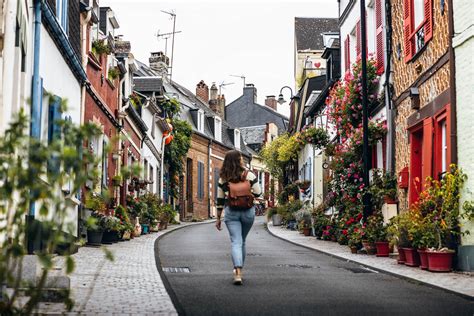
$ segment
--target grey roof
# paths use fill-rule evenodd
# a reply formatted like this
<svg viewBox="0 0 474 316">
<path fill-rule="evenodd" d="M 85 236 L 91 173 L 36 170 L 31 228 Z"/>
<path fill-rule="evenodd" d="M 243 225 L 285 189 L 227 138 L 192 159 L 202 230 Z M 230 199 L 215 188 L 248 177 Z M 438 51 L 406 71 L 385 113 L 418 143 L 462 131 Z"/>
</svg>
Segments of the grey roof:
<svg viewBox="0 0 474 316">
<path fill-rule="evenodd" d="M 338 32 L 339 29 L 338 24 L 338 18 L 309 18 L 295 17 L 295 28 L 296 50 L 324 50 L 324 44 L 322 34 L 330 32 Z"/>
<path fill-rule="evenodd" d="M 240 128 L 242 136 L 244 140 L 247 144 L 262 144 L 264 140 L 264 138 L 266 127 L 265 125 L 261 126 L 245 127 Z"/>
<path fill-rule="evenodd" d="M 259 126 L 265 125 L 268 123 L 273 123 L 277 125 L 279 134 L 283 133 L 286 131 L 288 123 L 288 118 L 269 107 L 255 103 L 255 102 L 252 96 L 244 94 L 240 97 L 229 104 L 225 109 L 226 115 L 226 120 L 231 124 L 240 128 L 244 127 Z"/>
<path fill-rule="evenodd" d="M 163 84 L 162 78 L 158 77 L 135 77 L 133 81 L 134 85 L 134 89 L 141 92 L 157 92 L 162 90 Z"/>
<path fill-rule="evenodd" d="M 207 118 L 218 116 L 216 112 L 212 111 L 208 106 L 189 90 L 174 81 L 165 80 L 161 80 L 165 94 L 175 95 L 181 105 L 180 119 L 187 121 L 192 127 L 194 133 L 219 143 L 215 138 L 213 131 L 207 119 L 205 121 L 204 131 L 200 132 L 197 127 L 197 111 L 202 110 Z M 233 141 L 229 135 L 233 131 L 234 127 L 223 119 L 222 122 L 222 140 L 220 143 L 229 148 L 235 148 Z M 144 63 L 137 61 L 138 69 L 134 74 L 134 83 L 141 76 L 157 76 L 157 74 Z M 251 156 L 248 148 L 244 143 L 243 138 L 241 138 L 241 146 L 240 150 L 244 155 Z"/>
</svg>

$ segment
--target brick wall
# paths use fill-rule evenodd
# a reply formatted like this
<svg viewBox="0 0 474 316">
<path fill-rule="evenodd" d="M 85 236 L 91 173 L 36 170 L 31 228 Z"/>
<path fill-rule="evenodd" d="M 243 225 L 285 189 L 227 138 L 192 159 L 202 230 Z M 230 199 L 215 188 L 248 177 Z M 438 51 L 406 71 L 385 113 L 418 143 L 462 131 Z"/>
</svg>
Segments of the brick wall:
<svg viewBox="0 0 474 316">
<path fill-rule="evenodd" d="M 403 53 L 404 44 L 403 29 L 403 7 L 404 0 L 396 0 L 392 2 L 393 45 L 392 50 L 394 53 L 393 64 L 395 95 L 396 98 L 407 89 L 419 78 L 420 74 L 426 70 L 448 51 L 449 45 L 448 18 L 448 13 L 450 9 L 446 0 L 444 15 L 441 11 L 440 1 L 433 0 L 433 36 L 424 49 L 419 55 L 414 57 L 410 62 L 405 63 Z M 400 45 L 402 51 L 402 55 L 399 60 L 396 54 L 398 45 Z"/>
<path fill-rule="evenodd" d="M 204 219 L 208 219 L 208 203 L 209 193 L 207 188 L 209 187 L 209 176 L 204 176 L 204 195 L 202 199 L 198 199 L 198 162 L 203 162 L 205 167 L 204 171 L 204 175 L 208 174 L 208 141 L 209 140 L 193 133 L 191 147 L 187 155 L 187 159 L 192 159 L 192 201 L 186 200 L 183 206 L 185 209 L 184 211 L 185 219 L 195 218 Z M 185 176 L 183 186 L 186 191 L 187 185 L 187 177 Z M 192 212 L 190 212 L 189 203 L 192 203 Z M 184 198 L 185 200 L 188 192 L 184 192 Z"/>
<path fill-rule="evenodd" d="M 114 114 L 115 110 L 118 109 L 119 89 L 117 88 L 118 82 L 118 78 L 112 83 L 108 81 L 107 76 L 106 70 L 107 56 L 103 55 L 98 58 L 98 62 L 97 64 L 93 57 L 89 56 L 89 58 L 86 72 L 89 80 L 92 86 L 103 101 L 111 111 L 112 114 Z"/>
<path fill-rule="evenodd" d="M 427 74 L 428 69 L 444 56 L 449 51 L 448 10 L 448 1 L 446 4 L 444 14 L 441 14 L 440 1 L 433 1 L 433 37 L 419 53 L 407 63 L 404 61 L 403 48 L 404 39 L 403 34 L 403 0 L 392 1 L 393 45 L 392 49 L 394 53 L 393 64 L 393 77 L 395 92 L 394 98 L 397 102 L 396 106 L 395 129 L 395 171 L 397 175 L 405 167 L 410 166 L 410 152 L 407 119 L 418 111 L 411 109 L 411 100 L 406 90 L 413 86 L 419 89 L 420 110 L 449 88 L 450 77 L 449 60 L 437 69 L 433 69 Z M 398 195 L 399 201 L 399 210 L 404 213 L 408 208 L 408 191 L 399 189 Z M 403 54 L 398 59 L 396 54 L 399 44 Z"/>
</svg>

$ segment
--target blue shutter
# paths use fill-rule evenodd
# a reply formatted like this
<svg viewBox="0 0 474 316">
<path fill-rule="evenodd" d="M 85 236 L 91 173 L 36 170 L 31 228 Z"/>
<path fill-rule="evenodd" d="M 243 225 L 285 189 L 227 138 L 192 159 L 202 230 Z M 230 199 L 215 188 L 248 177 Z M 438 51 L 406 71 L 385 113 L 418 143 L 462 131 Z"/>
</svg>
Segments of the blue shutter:
<svg viewBox="0 0 474 316">
<path fill-rule="evenodd" d="M 52 142 L 60 140 L 61 136 L 61 127 L 60 123 L 61 117 L 61 108 L 60 110 L 61 102 L 61 98 L 57 96 L 52 96 L 50 100 L 48 111 L 48 144 L 51 144 Z M 54 156 L 51 156 L 48 162 L 48 172 L 57 175 L 59 172 L 59 168 L 60 166 L 58 158 Z"/>
</svg>

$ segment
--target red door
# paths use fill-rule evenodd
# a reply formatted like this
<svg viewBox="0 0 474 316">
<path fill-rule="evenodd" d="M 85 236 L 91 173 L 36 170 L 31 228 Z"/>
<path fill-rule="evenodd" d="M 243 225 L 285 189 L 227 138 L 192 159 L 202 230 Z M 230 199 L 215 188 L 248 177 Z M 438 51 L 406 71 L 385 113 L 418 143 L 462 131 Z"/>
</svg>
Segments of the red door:
<svg viewBox="0 0 474 316">
<path fill-rule="evenodd" d="M 410 172 L 409 195 L 409 201 L 410 205 L 417 201 L 421 190 L 423 181 L 422 180 L 423 145 L 423 130 L 422 126 L 421 126 L 411 131 L 410 136 Z"/>
</svg>

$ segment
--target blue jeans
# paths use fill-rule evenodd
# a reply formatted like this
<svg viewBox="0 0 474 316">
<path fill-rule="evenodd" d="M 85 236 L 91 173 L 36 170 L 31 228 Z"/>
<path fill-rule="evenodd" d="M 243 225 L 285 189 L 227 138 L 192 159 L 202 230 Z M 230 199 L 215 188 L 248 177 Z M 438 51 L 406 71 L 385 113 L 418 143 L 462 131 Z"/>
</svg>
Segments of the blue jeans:
<svg viewBox="0 0 474 316">
<path fill-rule="evenodd" d="M 227 207 L 226 206 L 224 220 L 230 235 L 231 241 L 232 261 L 233 259 L 234 268 L 242 268 L 244 264 L 245 260 L 246 252 L 245 246 L 246 238 L 253 224 L 255 217 L 255 207 L 245 210 L 233 210 Z"/>
</svg>

